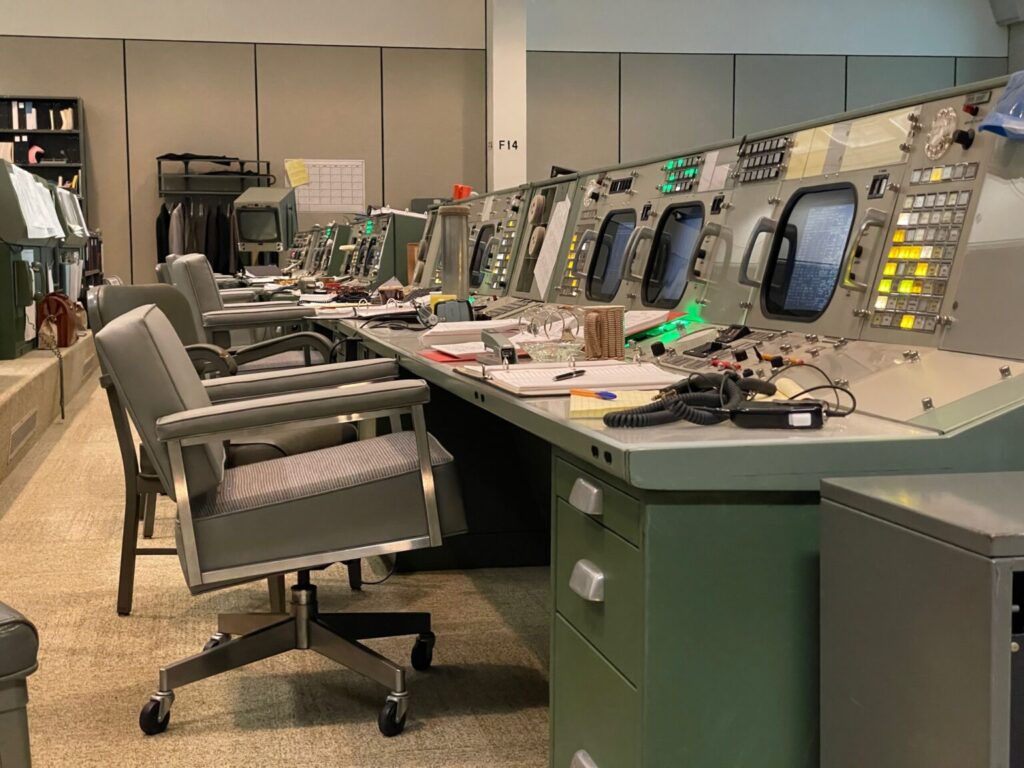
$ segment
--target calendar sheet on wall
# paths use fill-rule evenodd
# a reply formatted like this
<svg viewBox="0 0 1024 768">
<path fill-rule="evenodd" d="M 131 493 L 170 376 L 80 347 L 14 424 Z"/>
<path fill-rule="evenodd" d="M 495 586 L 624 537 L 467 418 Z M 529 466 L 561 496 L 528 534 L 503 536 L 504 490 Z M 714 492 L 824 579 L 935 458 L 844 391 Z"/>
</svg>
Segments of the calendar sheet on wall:
<svg viewBox="0 0 1024 768">
<path fill-rule="evenodd" d="M 309 182 L 296 187 L 296 199 L 297 207 L 300 212 L 342 212 L 361 213 L 365 211 L 365 176 L 364 161 L 358 160 L 302 159 L 304 160 L 286 160 L 285 163 L 303 163 L 308 174 Z"/>
</svg>

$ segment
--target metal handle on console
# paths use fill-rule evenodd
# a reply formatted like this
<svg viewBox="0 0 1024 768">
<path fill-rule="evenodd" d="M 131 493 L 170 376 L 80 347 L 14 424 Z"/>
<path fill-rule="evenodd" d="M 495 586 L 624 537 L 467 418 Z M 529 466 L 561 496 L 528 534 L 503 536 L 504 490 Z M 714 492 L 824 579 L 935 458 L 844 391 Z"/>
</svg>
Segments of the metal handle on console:
<svg viewBox="0 0 1024 768">
<path fill-rule="evenodd" d="M 605 575 L 597 565 L 587 559 L 581 559 L 574 565 L 569 582 L 570 589 L 580 597 L 589 602 L 599 603 L 604 602 L 604 593 Z"/>
<path fill-rule="evenodd" d="M 576 751 L 573 756 L 570 764 L 570 768 L 600 768 L 586 750 L 581 749 Z"/>
<path fill-rule="evenodd" d="M 719 238 L 722 234 L 722 226 L 714 222 L 707 222 L 699 233 L 694 248 L 694 254 L 689 263 L 687 271 L 687 282 L 704 283 L 708 283 L 707 278 L 697 275 L 696 270 L 696 256 L 705 240 Z M 714 252 L 713 251 L 706 251 L 705 260 Z M 710 261 L 706 261 L 705 267 L 710 266 Z"/>
<path fill-rule="evenodd" d="M 569 496 L 569 504 L 586 515 L 597 517 L 603 515 L 603 494 L 602 489 L 581 477 L 575 480 Z"/>
<path fill-rule="evenodd" d="M 762 234 L 775 234 L 779 222 L 768 217 L 761 217 L 756 223 L 745 248 L 740 265 L 738 280 L 741 285 L 757 288 L 761 286 L 761 281 L 749 278 L 749 265 L 757 242 Z"/>
<path fill-rule="evenodd" d="M 884 228 L 888 222 L 888 216 L 884 211 L 877 209 L 868 209 L 857 235 L 852 241 L 846 257 L 843 271 L 842 288 L 863 293 L 868 291 L 870 286 L 865 282 L 855 280 L 852 276 L 853 262 L 861 242 L 869 229 L 874 228 Z"/>
<path fill-rule="evenodd" d="M 638 275 L 634 269 L 639 247 L 641 242 L 654 239 L 654 231 L 651 227 L 645 226 L 634 228 L 627 243 L 625 261 L 629 265 L 627 274 L 631 280 L 638 281 L 643 279 L 643 274 Z"/>
</svg>

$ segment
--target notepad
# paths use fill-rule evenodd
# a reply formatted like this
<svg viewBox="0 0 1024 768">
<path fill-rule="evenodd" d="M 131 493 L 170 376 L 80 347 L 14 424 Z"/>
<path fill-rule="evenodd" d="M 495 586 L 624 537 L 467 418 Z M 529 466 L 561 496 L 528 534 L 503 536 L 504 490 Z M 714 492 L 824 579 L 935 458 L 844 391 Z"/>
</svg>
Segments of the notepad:
<svg viewBox="0 0 1024 768">
<path fill-rule="evenodd" d="M 617 397 L 613 400 L 603 400 L 585 396 L 575 395 L 570 395 L 569 418 L 600 418 L 609 413 L 629 409 L 650 403 L 658 393 L 658 390 L 611 390 Z"/>
</svg>

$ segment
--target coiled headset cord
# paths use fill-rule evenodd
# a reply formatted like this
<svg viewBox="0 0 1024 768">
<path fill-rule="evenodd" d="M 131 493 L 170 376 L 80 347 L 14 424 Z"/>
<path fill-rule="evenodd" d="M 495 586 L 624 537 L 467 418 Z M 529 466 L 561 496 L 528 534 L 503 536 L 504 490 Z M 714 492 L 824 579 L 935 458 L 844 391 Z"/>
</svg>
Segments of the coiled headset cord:
<svg viewBox="0 0 1024 768">
<path fill-rule="evenodd" d="M 606 414 L 603 418 L 605 426 L 635 428 L 662 425 L 682 420 L 704 426 L 716 424 L 729 419 L 730 411 L 746 400 L 758 394 L 773 396 L 776 392 L 776 387 L 773 383 L 750 377 L 742 379 L 733 372 L 722 374 L 696 374 L 662 390 L 659 398 L 651 403 L 631 409 Z"/>
</svg>

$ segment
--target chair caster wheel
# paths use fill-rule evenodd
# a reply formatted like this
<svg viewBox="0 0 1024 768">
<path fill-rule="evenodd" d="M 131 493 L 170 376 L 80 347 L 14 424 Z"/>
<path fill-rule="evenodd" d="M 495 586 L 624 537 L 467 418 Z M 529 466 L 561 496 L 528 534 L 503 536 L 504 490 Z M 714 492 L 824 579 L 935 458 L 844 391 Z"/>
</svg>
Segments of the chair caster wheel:
<svg viewBox="0 0 1024 768">
<path fill-rule="evenodd" d="M 167 729 L 170 718 L 170 713 L 169 709 L 162 719 L 160 717 L 160 701 L 152 699 L 145 704 L 140 713 L 139 720 L 139 725 L 144 734 L 151 736 L 159 734 L 163 732 Z"/>
<path fill-rule="evenodd" d="M 231 638 L 230 635 L 219 633 L 214 633 L 207 642 L 203 645 L 203 652 L 207 651 L 229 642 Z"/>
<path fill-rule="evenodd" d="M 404 729 L 406 721 L 406 714 L 403 706 L 401 715 L 399 718 L 399 702 L 389 696 L 378 717 L 378 726 L 381 734 L 387 737 L 391 737 L 401 734 Z"/>
<path fill-rule="evenodd" d="M 419 635 L 413 647 L 411 654 L 411 663 L 413 668 L 418 671 L 426 671 L 431 667 L 432 663 L 433 650 L 436 640 L 435 635 L 431 632 L 427 632 Z"/>
</svg>

